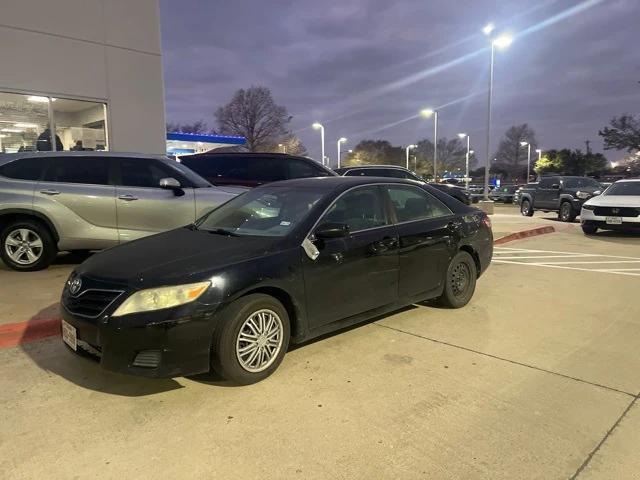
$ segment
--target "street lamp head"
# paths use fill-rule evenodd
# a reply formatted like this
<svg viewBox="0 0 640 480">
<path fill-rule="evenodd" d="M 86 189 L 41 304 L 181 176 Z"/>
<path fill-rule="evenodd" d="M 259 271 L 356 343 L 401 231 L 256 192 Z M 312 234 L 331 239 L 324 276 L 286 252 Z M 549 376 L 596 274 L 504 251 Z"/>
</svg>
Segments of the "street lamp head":
<svg viewBox="0 0 640 480">
<path fill-rule="evenodd" d="M 521 141 L 520 144 L 520 146 L 528 146 L 529 144 L 529 142 L 523 141 Z"/>
<path fill-rule="evenodd" d="M 463 139 L 467 137 L 467 134 L 465 133 L 458 133 L 458 137 L 461 139 Z"/>
<path fill-rule="evenodd" d="M 412 149 L 417 148 L 417 145 L 413 144 L 409 145 L 405 148 L 409 149 Z"/>
<path fill-rule="evenodd" d="M 347 142 L 347 138 L 343 137 L 339 138 L 338 142 L 340 143 L 344 143 Z"/>
<path fill-rule="evenodd" d="M 283 144 L 281 143 L 277 145 L 280 147 L 283 147 Z"/>
<path fill-rule="evenodd" d="M 317 130 L 323 128 L 323 125 L 321 123 L 317 122 L 313 123 L 312 127 Z"/>
<path fill-rule="evenodd" d="M 350 149 L 349 148 L 348 153 L 353 153 L 353 151 L 354 150 Z"/>
<path fill-rule="evenodd" d="M 431 117 L 435 112 L 435 110 L 428 108 L 429 109 L 425 109 L 421 110 L 420 115 L 426 118 L 427 118 Z"/>
<path fill-rule="evenodd" d="M 513 37 L 512 36 L 507 34 L 503 34 L 492 41 L 492 44 L 500 49 L 505 49 L 509 47 L 513 41 Z"/>
<path fill-rule="evenodd" d="M 489 35 L 495 30 L 495 26 L 493 23 L 489 23 L 483 27 L 482 32 L 486 35 L 488 36 Z"/>
<path fill-rule="evenodd" d="M 540 149 L 536 149 L 536 153 L 541 154 L 542 152 L 542 150 Z"/>
<path fill-rule="evenodd" d="M 476 152 L 474 150 L 470 150 L 469 153 L 471 155 L 472 155 Z"/>
</svg>

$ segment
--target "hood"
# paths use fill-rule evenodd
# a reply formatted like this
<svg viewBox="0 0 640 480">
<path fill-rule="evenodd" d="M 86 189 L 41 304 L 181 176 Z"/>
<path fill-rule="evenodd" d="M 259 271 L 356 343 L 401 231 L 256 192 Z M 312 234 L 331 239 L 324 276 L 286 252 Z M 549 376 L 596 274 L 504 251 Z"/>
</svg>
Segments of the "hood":
<svg viewBox="0 0 640 480">
<path fill-rule="evenodd" d="M 622 207 L 640 207 L 640 196 L 626 195 L 608 195 L 600 195 L 589 199 L 586 203 L 590 205 L 599 206 Z"/>
<path fill-rule="evenodd" d="M 76 269 L 78 274 L 96 279 L 129 284 L 138 288 L 150 286 L 198 281 L 201 275 L 221 269 L 228 265 L 265 255 L 278 239 L 273 237 L 233 237 L 210 233 L 203 230 L 194 230 L 188 227 L 183 227 L 178 229 L 139 239 L 95 254 Z"/>
</svg>

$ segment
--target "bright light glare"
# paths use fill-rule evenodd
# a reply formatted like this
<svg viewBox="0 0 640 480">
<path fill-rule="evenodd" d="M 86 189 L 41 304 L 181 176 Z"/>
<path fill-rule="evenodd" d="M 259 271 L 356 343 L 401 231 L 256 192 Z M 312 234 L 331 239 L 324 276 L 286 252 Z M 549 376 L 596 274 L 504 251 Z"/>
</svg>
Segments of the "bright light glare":
<svg viewBox="0 0 640 480">
<path fill-rule="evenodd" d="M 313 123 L 312 127 L 317 130 L 323 128 L 323 125 L 318 122 L 314 122 L 316 123 Z"/>
<path fill-rule="evenodd" d="M 493 40 L 493 45 L 501 49 L 503 49 L 509 47 L 513 41 L 513 40 L 512 36 L 508 35 L 502 35 Z"/>
<path fill-rule="evenodd" d="M 0 131 L 10 133 L 23 133 L 24 131 L 23 129 L 9 128 L 4 128 L 0 130 Z"/>
<path fill-rule="evenodd" d="M 30 96 L 26 98 L 28 101 L 36 103 L 48 103 L 49 100 L 48 97 L 40 96 Z M 53 98 L 52 97 L 52 101 L 54 101 L 57 99 Z"/>
<path fill-rule="evenodd" d="M 38 126 L 37 124 L 29 123 L 18 123 L 14 124 L 14 127 L 21 128 L 31 128 L 29 129 L 37 128 Z"/>
<path fill-rule="evenodd" d="M 475 151 L 474 150 L 470 150 L 469 153 L 471 155 L 475 153 Z"/>
<path fill-rule="evenodd" d="M 520 145 L 524 147 L 524 146 L 528 146 L 529 144 L 529 143 L 525 141 L 521 141 L 520 144 Z"/>
<path fill-rule="evenodd" d="M 536 149 L 536 153 L 540 154 L 541 152 L 542 154 L 542 150 L 540 149 Z"/>
<path fill-rule="evenodd" d="M 458 133 L 458 137 L 461 139 L 463 139 L 467 137 L 467 134 L 465 133 Z"/>
<path fill-rule="evenodd" d="M 430 109 L 424 109 L 420 112 L 423 117 L 428 118 L 432 116 L 435 112 L 434 110 L 429 108 Z"/>
<path fill-rule="evenodd" d="M 484 28 L 483 26 L 482 32 L 486 35 L 490 35 L 495 29 L 495 25 L 492 23 L 488 23 Z"/>
</svg>

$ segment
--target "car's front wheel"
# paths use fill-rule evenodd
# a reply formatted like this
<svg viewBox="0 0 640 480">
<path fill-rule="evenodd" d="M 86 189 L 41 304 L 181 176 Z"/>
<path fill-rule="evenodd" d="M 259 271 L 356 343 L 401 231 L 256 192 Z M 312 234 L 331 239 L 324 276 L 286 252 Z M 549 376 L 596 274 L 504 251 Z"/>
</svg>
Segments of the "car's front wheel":
<svg viewBox="0 0 640 480">
<path fill-rule="evenodd" d="M 593 235 L 593 234 L 597 233 L 598 227 L 594 225 L 588 224 L 583 224 L 582 227 L 583 233 L 587 235 Z"/>
<path fill-rule="evenodd" d="M 46 268 L 52 263 L 56 256 L 57 252 L 56 244 L 50 231 L 41 223 L 35 220 L 25 219 L 12 222 L 5 226 L 0 235 L 0 256 L 5 264 L 13 270 L 22 271 L 34 271 Z"/>
<path fill-rule="evenodd" d="M 475 291 L 477 276 L 477 269 L 476 264 L 472 256 L 467 251 L 459 251 L 451 261 L 446 272 L 445 285 L 443 293 L 438 299 L 438 303 L 444 306 L 452 308 L 460 308 L 466 305 L 472 297 Z"/>
<path fill-rule="evenodd" d="M 529 217 L 533 216 L 534 212 L 531 203 L 528 199 L 523 199 L 520 208 L 522 216 L 527 216 Z"/>
<path fill-rule="evenodd" d="M 288 348 L 290 336 L 290 320 L 286 309 L 278 300 L 268 295 L 260 294 L 253 294 L 241 298 L 228 306 L 223 313 L 213 339 L 212 352 L 212 369 L 225 379 L 243 385 L 255 383 L 264 379 L 273 373 L 279 366 Z"/>
<path fill-rule="evenodd" d="M 576 214 L 570 202 L 564 201 L 560 207 L 559 215 L 559 219 L 564 222 L 572 222 L 576 219 Z"/>
</svg>

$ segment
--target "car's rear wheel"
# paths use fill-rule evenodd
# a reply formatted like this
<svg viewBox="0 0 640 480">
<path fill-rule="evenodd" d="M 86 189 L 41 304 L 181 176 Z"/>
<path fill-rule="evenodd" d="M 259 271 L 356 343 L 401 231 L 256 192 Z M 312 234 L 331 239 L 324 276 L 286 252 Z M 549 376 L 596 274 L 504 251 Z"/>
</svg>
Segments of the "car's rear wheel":
<svg viewBox="0 0 640 480">
<path fill-rule="evenodd" d="M 438 299 L 438 303 L 444 306 L 452 308 L 460 308 L 466 305 L 473 296 L 475 289 L 477 277 L 477 269 L 476 264 L 472 256 L 467 251 L 459 251 L 451 261 L 446 272 L 445 285 L 443 293 Z"/>
<path fill-rule="evenodd" d="M 56 245 L 52 235 L 47 227 L 35 220 L 26 219 L 12 222 L 5 227 L 0 234 L 0 256 L 5 264 L 13 270 L 22 271 L 34 271 L 46 268 L 53 262 L 57 253 Z"/>
<path fill-rule="evenodd" d="M 574 211 L 573 207 L 569 201 L 563 201 L 560 207 L 559 215 L 559 219 L 564 222 L 572 222 L 576 219 L 576 214 Z"/>
<path fill-rule="evenodd" d="M 213 369 L 225 379 L 243 385 L 255 383 L 264 379 L 273 373 L 279 366 L 287 350 L 290 336 L 290 326 L 288 312 L 278 300 L 268 295 L 260 294 L 253 294 L 239 299 L 227 307 L 223 314 L 219 325 L 214 335 L 211 364 Z"/>
<path fill-rule="evenodd" d="M 523 199 L 520 208 L 522 216 L 527 216 L 529 217 L 533 216 L 534 212 L 531 203 L 528 199 Z"/>
<path fill-rule="evenodd" d="M 597 233 L 598 227 L 594 225 L 588 224 L 583 224 L 582 227 L 583 233 L 587 235 L 593 235 L 593 234 Z"/>
</svg>

